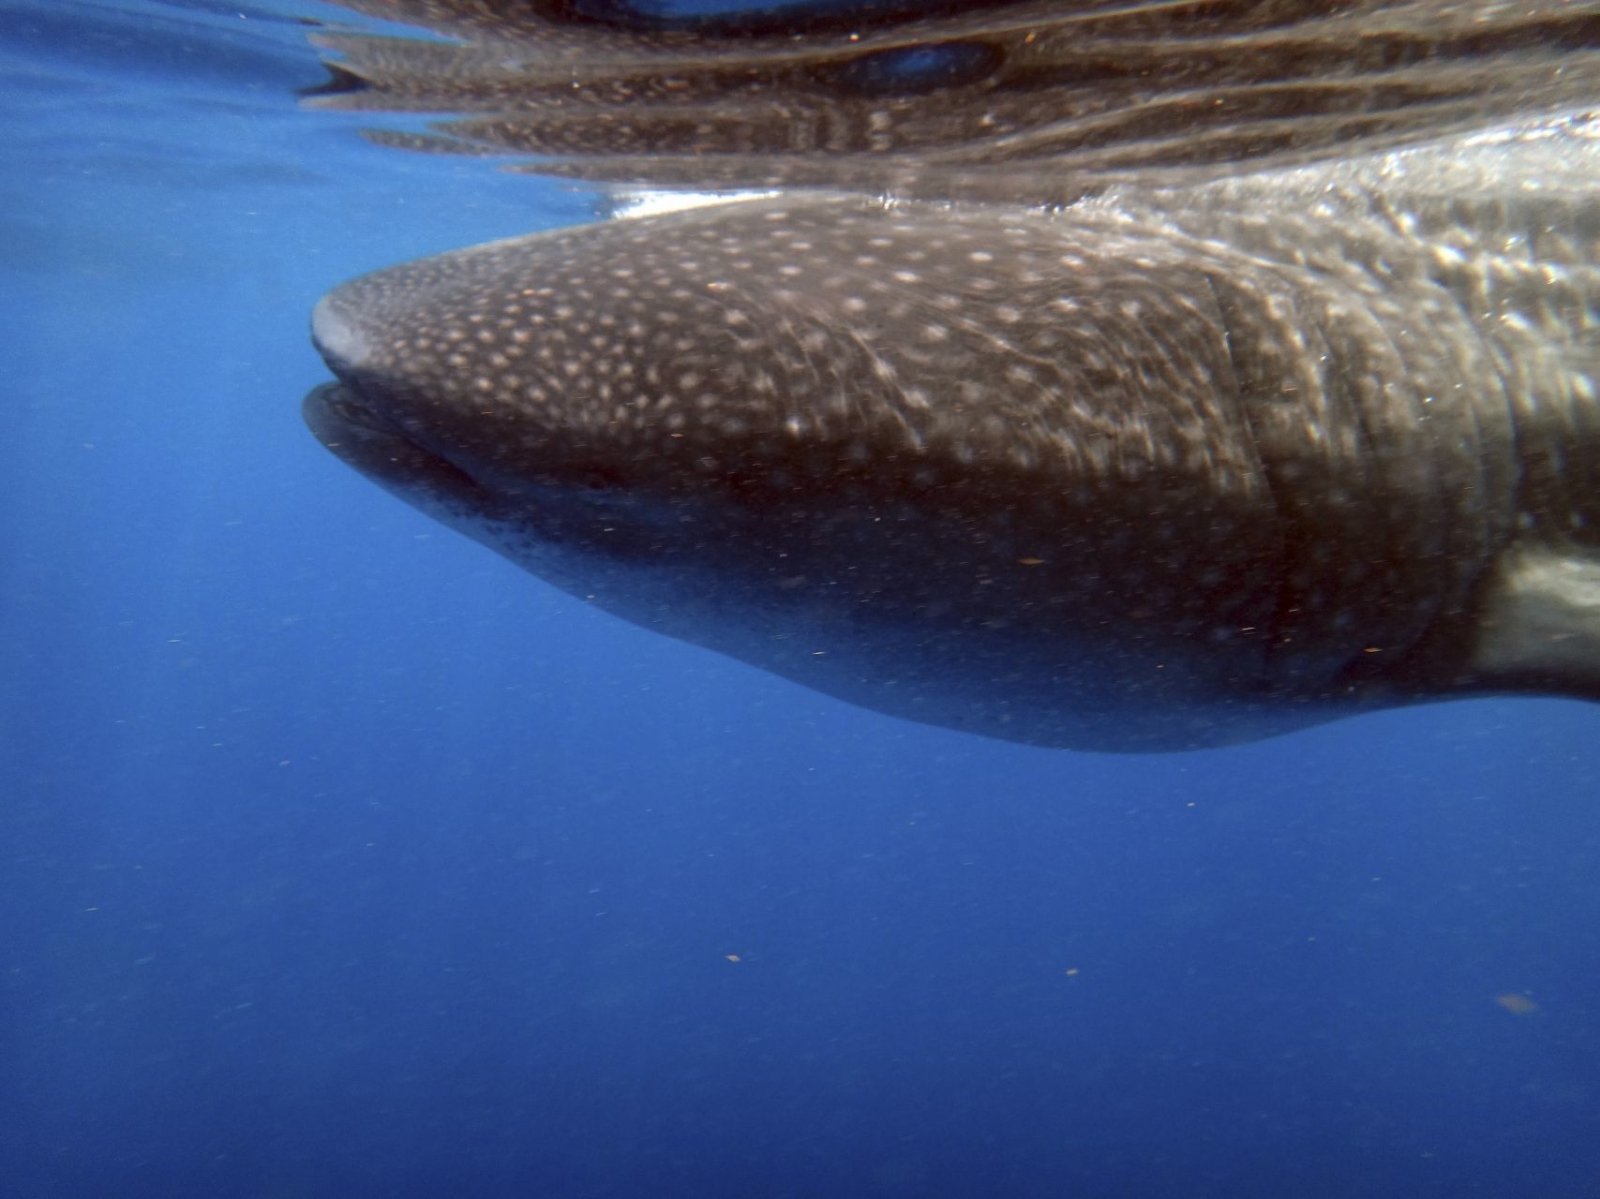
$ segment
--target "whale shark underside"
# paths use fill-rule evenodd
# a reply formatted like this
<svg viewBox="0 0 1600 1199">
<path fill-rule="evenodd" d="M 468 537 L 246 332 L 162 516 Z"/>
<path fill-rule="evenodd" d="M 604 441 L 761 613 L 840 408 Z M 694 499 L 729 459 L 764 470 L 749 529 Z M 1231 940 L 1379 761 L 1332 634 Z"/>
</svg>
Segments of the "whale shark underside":
<svg viewBox="0 0 1600 1199">
<path fill-rule="evenodd" d="M 513 239 L 379 271 L 336 288 L 314 313 L 314 341 L 339 379 L 307 397 L 306 420 L 330 450 L 398 495 L 571 593 L 628 619 L 881 712 L 1031 744 L 1117 751 L 1180 749 L 1246 740 L 1377 707 L 1498 692 L 1600 698 L 1600 216 L 1595 127 L 1564 112 L 1386 149 L 1176 179 L 1160 171 L 1098 180 L 1058 204 L 831 189 L 799 190 Z"/>
</svg>

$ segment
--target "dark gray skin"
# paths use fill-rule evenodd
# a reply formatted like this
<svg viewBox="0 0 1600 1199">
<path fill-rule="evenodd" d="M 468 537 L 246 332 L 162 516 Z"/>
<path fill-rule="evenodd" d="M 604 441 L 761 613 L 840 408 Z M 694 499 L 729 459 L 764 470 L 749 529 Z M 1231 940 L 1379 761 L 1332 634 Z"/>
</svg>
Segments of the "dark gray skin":
<svg viewBox="0 0 1600 1199">
<path fill-rule="evenodd" d="M 1553 126 L 1495 143 L 1275 172 L 1183 188 L 1113 189 L 1060 210 L 902 203 L 803 193 L 519 238 L 380 271 L 337 288 L 316 309 L 314 338 L 339 380 L 306 398 L 306 420 L 329 449 L 398 495 L 556 585 L 636 624 L 713 649 L 879 712 L 1030 744 L 1113 751 L 1176 750 L 1250 740 L 1364 710 L 1456 696 L 1523 691 L 1600 699 L 1600 283 L 1593 265 L 1600 224 L 1589 145 Z"/>
</svg>

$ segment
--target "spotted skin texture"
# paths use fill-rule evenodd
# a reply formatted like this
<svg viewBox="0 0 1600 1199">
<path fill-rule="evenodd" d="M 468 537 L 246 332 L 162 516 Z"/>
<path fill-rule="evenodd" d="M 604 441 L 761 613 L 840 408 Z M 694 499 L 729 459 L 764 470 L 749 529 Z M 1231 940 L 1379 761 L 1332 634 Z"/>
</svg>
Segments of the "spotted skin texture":
<svg viewBox="0 0 1600 1199">
<path fill-rule="evenodd" d="M 911 203 L 800 193 L 513 239 L 381 271 L 339 287 L 318 306 L 313 333 L 339 380 L 307 397 L 307 420 L 334 452 L 398 494 L 557 585 L 639 625 L 703 645 L 878 711 L 1012 740 L 1103 751 L 1182 749 L 1252 739 L 1375 707 L 1510 689 L 1593 696 L 1595 663 L 1583 628 L 1569 649 L 1531 657 L 1493 623 L 1519 624 L 1510 554 L 1589 552 L 1597 489 L 1591 207 L 1581 199 L 1463 201 L 1448 179 L 1458 151 L 1163 189 L 1114 189 L 1062 209 Z M 1523 155 L 1572 152 L 1531 141 Z"/>
</svg>

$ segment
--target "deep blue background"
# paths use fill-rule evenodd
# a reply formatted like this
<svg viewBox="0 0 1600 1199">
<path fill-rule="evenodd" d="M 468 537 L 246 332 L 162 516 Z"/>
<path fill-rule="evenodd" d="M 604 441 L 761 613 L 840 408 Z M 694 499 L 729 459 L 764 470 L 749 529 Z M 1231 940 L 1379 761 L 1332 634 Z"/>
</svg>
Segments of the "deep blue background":
<svg viewBox="0 0 1600 1199">
<path fill-rule="evenodd" d="M 404 507 L 338 464 L 299 425 L 299 398 L 325 375 L 305 336 L 309 306 L 341 278 L 404 258 L 585 216 L 583 197 L 476 164 L 364 148 L 346 120 L 294 111 L 288 89 L 319 79 L 299 30 L 226 11 L 113 19 L 91 4 L 0 5 L 0 413 L 0 1196 L 41 1197 L 632 1196 L 1582 1196 L 1600 1193 L 1600 713 L 1572 703 L 1470 703 L 1375 716 L 1225 753 L 1121 758 L 1030 750 L 897 723 L 597 615 Z"/>
</svg>

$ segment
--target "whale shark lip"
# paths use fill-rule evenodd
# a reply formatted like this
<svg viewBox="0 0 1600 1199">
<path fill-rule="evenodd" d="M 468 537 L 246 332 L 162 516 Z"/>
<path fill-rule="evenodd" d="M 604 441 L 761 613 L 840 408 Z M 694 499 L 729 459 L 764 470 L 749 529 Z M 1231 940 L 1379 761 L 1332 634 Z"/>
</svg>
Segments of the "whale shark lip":
<svg viewBox="0 0 1600 1199">
<path fill-rule="evenodd" d="M 448 512 L 474 511 L 482 505 L 483 489 L 470 475 L 438 453 L 414 440 L 368 401 L 359 388 L 342 380 L 319 385 L 306 395 L 302 408 L 304 421 L 319 441 L 342 461 L 388 489 L 415 502 L 419 497 L 440 516 Z"/>
<path fill-rule="evenodd" d="M 341 314 L 335 291 L 323 297 L 314 307 L 311 319 L 313 343 L 324 359 L 337 374 L 346 369 L 357 369 L 370 358 L 370 345 L 358 324 Z"/>
<path fill-rule="evenodd" d="M 336 451 L 349 448 L 351 438 L 402 441 L 416 449 L 421 449 L 400 429 L 370 404 L 356 387 L 342 380 L 319 385 L 307 395 L 304 405 L 305 417 L 324 444 Z"/>
<path fill-rule="evenodd" d="M 382 388 L 378 389 L 379 403 L 361 381 L 364 366 L 371 362 L 371 344 L 359 321 L 349 318 L 336 290 L 317 303 L 312 314 L 312 339 L 315 347 L 338 380 L 312 389 L 303 402 L 303 418 L 324 446 L 350 465 L 390 489 L 403 493 L 414 489 L 436 499 L 453 498 L 462 503 L 474 498 L 479 489 L 474 479 L 437 451 L 417 441 L 390 413 L 390 405 L 384 402 Z"/>
</svg>

